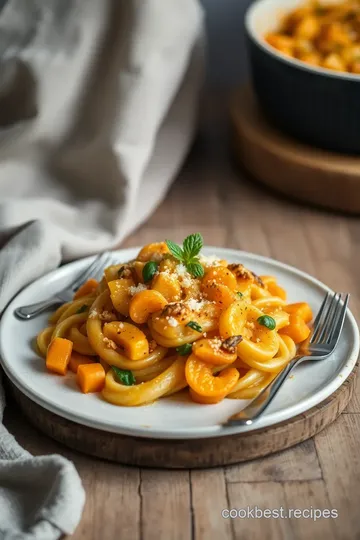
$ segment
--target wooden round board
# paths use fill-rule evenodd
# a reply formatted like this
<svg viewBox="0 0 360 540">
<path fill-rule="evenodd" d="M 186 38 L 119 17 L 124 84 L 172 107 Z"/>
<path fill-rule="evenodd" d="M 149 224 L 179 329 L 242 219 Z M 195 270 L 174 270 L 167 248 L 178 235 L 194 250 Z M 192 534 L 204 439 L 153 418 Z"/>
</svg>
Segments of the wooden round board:
<svg viewBox="0 0 360 540">
<path fill-rule="evenodd" d="M 234 134 L 233 141 L 236 156 L 247 171 L 256 179 L 270 187 L 290 197 L 320 206 L 353 214 L 360 212 L 360 157 L 342 155 L 329 152 L 305 145 L 281 133 L 268 122 L 261 113 L 250 88 L 246 87 L 235 92 L 230 108 L 231 120 Z"/>
<path fill-rule="evenodd" d="M 283 450 L 312 437 L 334 421 L 340 415 L 352 397 L 356 382 L 357 364 L 348 378 L 337 391 L 319 405 L 298 416 L 274 426 L 247 433 L 217 438 L 181 440 L 172 440 L 139 438 L 116 434 L 87 427 L 65 419 L 52 413 L 30 400 L 12 385 L 15 398 L 24 414 L 33 425 L 57 441 L 71 448 L 90 455 L 128 465 L 159 468 L 204 468 L 234 464 L 265 456 Z"/>
</svg>

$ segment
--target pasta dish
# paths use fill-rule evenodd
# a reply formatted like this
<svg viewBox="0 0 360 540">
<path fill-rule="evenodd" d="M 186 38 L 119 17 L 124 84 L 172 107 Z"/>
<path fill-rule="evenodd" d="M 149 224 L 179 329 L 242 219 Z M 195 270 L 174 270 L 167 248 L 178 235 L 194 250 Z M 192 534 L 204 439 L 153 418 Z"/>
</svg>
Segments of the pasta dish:
<svg viewBox="0 0 360 540">
<path fill-rule="evenodd" d="M 106 267 L 100 283 L 91 278 L 78 289 L 72 301 L 61 306 L 50 316 L 49 326 L 37 335 L 37 350 L 45 358 L 48 371 L 63 376 L 69 369 L 76 374 L 78 386 L 83 393 L 99 392 L 106 401 L 119 406 L 135 406 L 147 404 L 186 389 L 194 402 L 205 404 L 214 404 L 226 398 L 249 399 L 256 396 L 296 354 L 297 344 L 307 339 L 310 333 L 309 323 L 312 319 L 311 307 L 305 302 L 287 304 L 285 291 L 273 276 L 258 276 L 241 264 L 201 255 L 202 237 L 198 232 L 187 237 L 181 246 L 170 241 L 149 244 L 142 248 L 135 260 Z"/>
<path fill-rule="evenodd" d="M 268 43 L 284 54 L 298 59 L 309 64 L 337 71 L 360 74 L 360 0 L 351 0 L 340 2 L 319 2 L 312 0 L 291 11 L 283 18 L 279 27 L 275 32 L 268 33 L 265 38 Z"/>
</svg>

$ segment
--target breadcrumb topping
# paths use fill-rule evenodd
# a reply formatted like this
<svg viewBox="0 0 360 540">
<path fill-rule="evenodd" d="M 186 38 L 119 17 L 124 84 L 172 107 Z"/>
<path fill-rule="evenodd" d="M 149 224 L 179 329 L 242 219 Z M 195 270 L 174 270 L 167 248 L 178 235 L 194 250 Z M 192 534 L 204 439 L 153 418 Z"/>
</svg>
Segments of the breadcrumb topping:
<svg viewBox="0 0 360 540">
<path fill-rule="evenodd" d="M 110 312 L 106 310 L 104 310 L 99 316 L 100 320 L 109 322 L 117 320 L 117 317 L 114 312 Z"/>
<path fill-rule="evenodd" d="M 110 339 L 104 336 L 103 341 L 106 347 L 111 349 L 116 350 L 117 346 L 116 346 L 115 342 Z"/>
</svg>

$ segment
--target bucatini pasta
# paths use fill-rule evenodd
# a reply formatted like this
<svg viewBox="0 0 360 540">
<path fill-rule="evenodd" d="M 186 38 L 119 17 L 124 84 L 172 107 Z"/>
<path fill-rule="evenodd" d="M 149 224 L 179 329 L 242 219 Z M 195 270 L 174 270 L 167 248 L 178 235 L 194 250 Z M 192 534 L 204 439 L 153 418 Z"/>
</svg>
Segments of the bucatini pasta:
<svg viewBox="0 0 360 540">
<path fill-rule="evenodd" d="M 328 2 L 320 3 L 316 1 L 311 1 L 289 12 L 282 18 L 278 30 L 267 34 L 265 38 L 268 43 L 284 54 L 313 65 L 332 70 L 360 74 L 360 0 L 350 0 L 343 2 Z"/>
<path fill-rule="evenodd" d="M 170 241 L 146 245 L 134 260 L 108 267 L 99 283 L 84 284 L 71 302 L 63 305 L 50 317 L 50 325 L 37 335 L 37 346 L 50 372 L 64 375 L 69 368 L 76 374 L 79 387 L 83 392 L 101 392 L 104 399 L 116 405 L 125 406 L 143 405 L 188 388 L 190 398 L 198 403 L 213 404 L 226 398 L 245 399 L 255 397 L 296 354 L 297 344 L 307 339 L 310 332 L 308 324 L 313 317 L 308 303 L 287 304 L 285 291 L 273 276 L 258 276 L 241 264 L 201 256 L 202 236 L 197 233 L 185 238 L 182 247 Z"/>
</svg>

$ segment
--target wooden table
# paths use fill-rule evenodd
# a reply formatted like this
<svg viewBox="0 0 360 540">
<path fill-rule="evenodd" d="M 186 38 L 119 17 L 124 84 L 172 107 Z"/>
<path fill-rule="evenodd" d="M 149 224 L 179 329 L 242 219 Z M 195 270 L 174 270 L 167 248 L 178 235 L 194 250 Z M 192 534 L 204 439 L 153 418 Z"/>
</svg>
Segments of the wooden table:
<svg viewBox="0 0 360 540">
<path fill-rule="evenodd" d="M 87 495 L 86 505 L 81 522 L 72 539 L 77 540 L 213 540 L 247 539 L 258 540 L 353 539 L 360 538 L 359 494 L 360 490 L 360 381 L 357 394 L 346 411 L 336 422 L 309 441 L 276 455 L 241 465 L 201 471 L 164 471 L 124 467 L 75 453 L 45 437 L 30 426 L 13 403 L 6 409 L 5 424 L 23 446 L 35 454 L 61 453 L 74 462 L 82 478 Z M 163 203 L 149 221 L 125 242 L 123 246 L 132 246 L 167 237 L 179 242 L 190 232 L 201 231 L 207 244 L 237 248 L 273 257 L 311 273 L 335 289 L 352 292 L 351 307 L 357 318 L 359 313 L 360 228 L 358 219 L 310 209 L 279 198 L 239 174 L 228 155 L 227 132 L 219 109 L 210 101 L 200 135 L 186 165 Z M 221 513 L 223 509 L 248 507 L 304 509 L 302 508 L 337 509 L 338 519 L 318 519 L 223 519 Z"/>
</svg>

